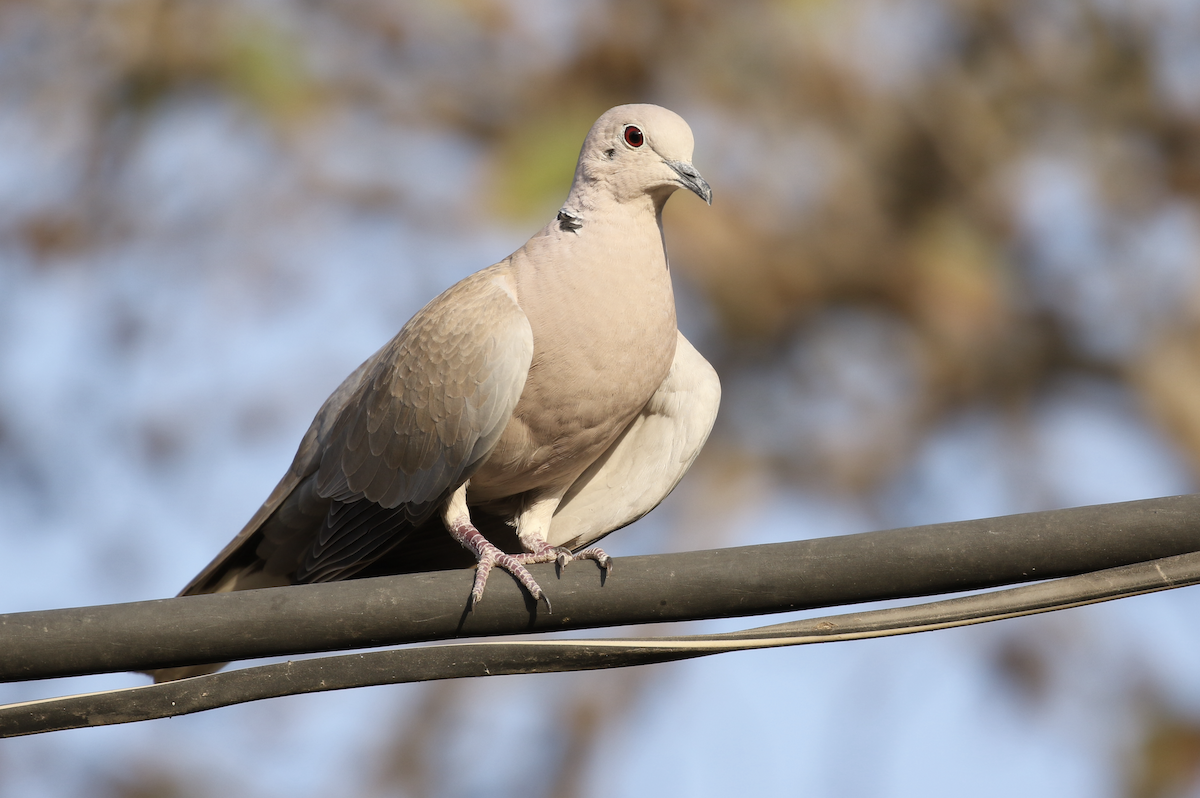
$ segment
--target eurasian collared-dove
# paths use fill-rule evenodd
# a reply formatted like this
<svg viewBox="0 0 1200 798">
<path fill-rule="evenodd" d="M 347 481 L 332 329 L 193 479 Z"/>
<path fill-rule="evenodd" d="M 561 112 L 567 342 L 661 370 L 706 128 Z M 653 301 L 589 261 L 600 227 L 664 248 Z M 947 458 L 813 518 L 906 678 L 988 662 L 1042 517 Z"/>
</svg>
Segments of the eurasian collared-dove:
<svg viewBox="0 0 1200 798">
<path fill-rule="evenodd" d="M 715 371 L 678 332 L 660 214 L 669 195 L 682 186 L 711 203 L 711 189 L 691 164 L 694 137 L 683 118 L 654 105 L 624 105 L 602 114 L 584 141 L 570 194 L 557 217 L 512 255 L 452 286 L 417 313 L 393 339 L 353 372 L 323 405 L 304 437 L 291 467 L 250 522 L 180 595 L 342 579 L 356 575 L 424 571 L 479 562 L 470 601 L 478 603 L 493 565 L 508 571 L 537 599 L 544 596 L 525 564 L 586 557 L 610 568 L 609 555 L 587 545 L 648 513 L 673 489 L 699 452 L 715 420 L 720 391 Z M 211 666 L 157 672 L 159 680 L 207 672 Z"/>
</svg>

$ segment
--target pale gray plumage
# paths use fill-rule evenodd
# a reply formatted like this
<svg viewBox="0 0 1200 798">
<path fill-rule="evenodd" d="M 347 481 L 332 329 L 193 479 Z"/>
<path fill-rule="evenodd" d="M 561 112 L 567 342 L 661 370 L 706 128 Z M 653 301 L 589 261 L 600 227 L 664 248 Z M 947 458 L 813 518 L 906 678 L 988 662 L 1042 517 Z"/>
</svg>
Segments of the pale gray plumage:
<svg viewBox="0 0 1200 798">
<path fill-rule="evenodd" d="M 711 190 L 691 164 L 693 135 L 680 116 L 653 105 L 626 105 L 602 114 L 585 139 L 570 193 L 559 215 L 512 256 L 457 283 L 428 304 L 389 342 L 347 378 L 321 408 L 305 436 L 289 471 L 245 528 L 183 591 L 183 595 L 453 566 L 480 560 L 473 600 L 478 601 L 492 563 L 512 572 L 537 599 L 542 591 L 523 568 L 529 562 L 572 559 L 568 549 L 608 566 L 608 556 L 598 549 L 578 550 L 646 514 L 670 492 L 695 459 L 715 419 L 720 390 L 715 371 L 678 332 L 661 224 L 661 207 L 681 186 L 711 202 Z M 185 668 L 155 673 L 160 680 L 205 672 L 212 668 Z"/>
</svg>

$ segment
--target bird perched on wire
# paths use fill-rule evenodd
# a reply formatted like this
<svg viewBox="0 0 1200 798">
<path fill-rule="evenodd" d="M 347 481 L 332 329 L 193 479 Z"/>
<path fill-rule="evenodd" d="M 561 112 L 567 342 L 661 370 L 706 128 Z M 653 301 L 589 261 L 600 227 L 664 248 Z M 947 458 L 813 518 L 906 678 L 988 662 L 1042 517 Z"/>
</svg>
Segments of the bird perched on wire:
<svg viewBox="0 0 1200 798">
<path fill-rule="evenodd" d="M 534 599 L 548 600 L 525 566 L 532 563 L 590 558 L 608 570 L 611 558 L 591 543 L 650 512 L 672 490 L 697 456 L 714 422 L 721 390 L 714 370 L 679 333 L 661 222 L 663 205 L 681 187 L 711 203 L 711 188 L 692 165 L 693 136 L 684 119 L 655 105 L 623 105 L 599 117 L 584 141 L 569 196 L 554 220 L 506 259 L 459 282 L 426 305 L 384 346 L 351 374 L 322 406 L 304 437 L 291 467 L 249 523 L 180 594 L 189 595 L 478 564 L 470 602 L 480 602 L 489 573 L 496 566 L 512 574 Z M 159 681 L 213 671 L 218 665 L 156 671 Z"/>
</svg>

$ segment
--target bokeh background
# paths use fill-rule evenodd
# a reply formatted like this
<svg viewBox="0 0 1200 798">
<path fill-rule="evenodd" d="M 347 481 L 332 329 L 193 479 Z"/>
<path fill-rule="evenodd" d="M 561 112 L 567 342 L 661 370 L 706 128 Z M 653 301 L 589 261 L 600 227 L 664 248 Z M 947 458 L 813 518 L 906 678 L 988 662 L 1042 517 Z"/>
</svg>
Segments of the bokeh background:
<svg viewBox="0 0 1200 798">
<path fill-rule="evenodd" d="M 4 0 L 0 19 L 0 612 L 172 596 L 243 524 L 284 471 L 312 414 L 340 380 L 440 289 L 513 251 L 559 207 L 586 129 L 606 107 L 653 101 L 683 114 L 696 132 L 696 164 L 716 190 L 712 208 L 683 193 L 669 202 L 665 222 L 684 331 L 719 370 L 726 393 L 714 437 L 684 483 L 653 515 L 605 541 L 614 555 L 747 544 L 1191 492 L 1200 473 L 1200 4 L 1192 0 L 632 0 L 546 1 Z M 815 796 L 1200 796 L 1200 593 L 1192 589 L 982 627 L 903 638 L 734 655 L 636 670 L 416 685 L 286 699 L 163 721 L 10 740 L 0 744 L 0 795 L 139 797 L 798 795 Z M 132 674 L 0 687 L 3 702 L 139 683 Z"/>
</svg>

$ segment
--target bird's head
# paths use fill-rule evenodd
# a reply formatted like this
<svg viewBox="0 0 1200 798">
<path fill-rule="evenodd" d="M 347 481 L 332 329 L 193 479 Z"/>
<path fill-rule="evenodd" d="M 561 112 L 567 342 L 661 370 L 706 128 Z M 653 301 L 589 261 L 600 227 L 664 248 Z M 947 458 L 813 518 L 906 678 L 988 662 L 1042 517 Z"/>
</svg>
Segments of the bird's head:
<svg viewBox="0 0 1200 798">
<path fill-rule="evenodd" d="M 694 141 L 689 125 L 673 111 L 650 104 L 620 105 L 607 111 L 596 121 L 584 142 L 576 172 L 572 194 L 580 190 L 606 190 L 621 203 L 648 196 L 659 206 L 678 188 L 689 189 L 711 205 L 713 191 L 691 163 Z"/>
</svg>

